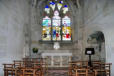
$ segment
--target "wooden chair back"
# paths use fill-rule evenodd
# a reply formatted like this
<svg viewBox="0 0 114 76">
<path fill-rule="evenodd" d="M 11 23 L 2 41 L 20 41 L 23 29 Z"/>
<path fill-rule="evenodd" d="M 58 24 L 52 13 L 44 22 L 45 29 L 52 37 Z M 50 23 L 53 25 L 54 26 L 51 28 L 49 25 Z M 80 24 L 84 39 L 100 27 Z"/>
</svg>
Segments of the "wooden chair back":
<svg viewBox="0 0 114 76">
<path fill-rule="evenodd" d="M 75 69 L 76 71 L 76 76 L 88 76 L 88 69 L 82 68 L 80 69 Z"/>
<path fill-rule="evenodd" d="M 101 62 L 99 61 L 92 61 L 92 65 L 93 69 L 100 69 L 101 67 Z"/>
<path fill-rule="evenodd" d="M 23 65 L 23 61 L 19 60 L 15 60 L 13 61 L 14 63 L 14 67 L 16 68 L 24 66 Z"/>
<path fill-rule="evenodd" d="M 15 75 L 15 71 L 14 64 L 3 64 L 4 66 L 4 76 L 8 76 L 11 75 L 11 76 Z"/>
<path fill-rule="evenodd" d="M 111 67 L 112 63 L 102 63 L 101 65 L 101 69 L 104 69 L 106 73 L 106 76 L 111 76 Z"/>
</svg>

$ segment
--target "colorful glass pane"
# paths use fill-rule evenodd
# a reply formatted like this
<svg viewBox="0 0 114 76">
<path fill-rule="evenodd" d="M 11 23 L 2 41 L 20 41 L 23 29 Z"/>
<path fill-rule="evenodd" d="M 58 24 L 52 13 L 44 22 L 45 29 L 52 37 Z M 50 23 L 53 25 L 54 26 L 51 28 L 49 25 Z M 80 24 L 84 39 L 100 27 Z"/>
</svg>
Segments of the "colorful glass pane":
<svg viewBox="0 0 114 76">
<path fill-rule="evenodd" d="M 61 20 L 59 16 L 59 12 L 57 11 L 55 11 L 54 14 L 52 22 L 53 23 L 52 26 L 60 26 Z"/>
<path fill-rule="evenodd" d="M 53 30 L 53 34 L 52 32 L 53 36 L 53 40 L 61 40 L 61 37 L 60 32 L 61 28 L 59 27 L 54 27 L 52 28 Z"/>
<path fill-rule="evenodd" d="M 44 34 L 43 36 L 42 34 L 42 40 L 47 41 L 49 40 L 50 42 L 51 38 L 51 35 Z"/>
<path fill-rule="evenodd" d="M 50 6 L 52 9 L 53 11 L 55 8 L 55 2 L 51 1 L 50 2 Z"/>
<path fill-rule="evenodd" d="M 62 38 L 64 40 L 71 40 L 71 27 L 63 27 L 62 30 L 63 35 Z"/>
<path fill-rule="evenodd" d="M 51 40 L 51 27 L 43 27 L 42 35 L 42 39 L 45 40 Z"/>
<path fill-rule="evenodd" d="M 44 19 L 43 17 L 43 21 L 42 25 L 45 26 L 51 26 L 51 20 L 47 15 Z"/>
<path fill-rule="evenodd" d="M 57 5 L 59 11 L 61 9 L 63 5 L 62 6 L 63 2 L 64 1 L 60 1 Z"/>
<path fill-rule="evenodd" d="M 61 9 L 62 5 L 61 3 L 58 3 L 57 6 L 59 10 Z"/>
<path fill-rule="evenodd" d="M 70 19 L 68 16 L 65 16 L 62 20 L 62 25 L 65 26 L 70 26 L 70 22 L 71 24 Z"/>
<path fill-rule="evenodd" d="M 64 41 L 68 41 L 71 40 L 71 36 L 68 34 L 64 35 L 63 34 L 62 38 Z"/>
<path fill-rule="evenodd" d="M 60 21 L 62 20 L 58 19 L 53 19 L 53 26 L 60 26 Z"/>
<path fill-rule="evenodd" d="M 45 7 L 45 11 L 48 15 L 50 13 L 50 9 L 48 5 L 46 5 Z"/>
<path fill-rule="evenodd" d="M 66 5 L 64 5 L 63 12 L 65 15 L 68 10 L 68 6 Z"/>
<path fill-rule="evenodd" d="M 43 34 L 51 34 L 51 27 L 43 27 L 42 35 Z"/>
</svg>

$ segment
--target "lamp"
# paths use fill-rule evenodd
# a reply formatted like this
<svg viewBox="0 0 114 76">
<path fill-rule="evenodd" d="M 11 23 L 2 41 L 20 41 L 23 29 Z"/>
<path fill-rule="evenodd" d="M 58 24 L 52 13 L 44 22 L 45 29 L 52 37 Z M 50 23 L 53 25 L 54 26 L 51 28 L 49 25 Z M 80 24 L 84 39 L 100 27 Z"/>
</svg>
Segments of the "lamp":
<svg viewBox="0 0 114 76">
<path fill-rule="evenodd" d="M 89 55 L 89 60 L 88 64 L 91 68 L 92 66 L 91 59 L 91 55 L 94 55 L 95 53 L 94 48 L 86 48 L 85 50 L 85 54 L 88 55 Z"/>
</svg>

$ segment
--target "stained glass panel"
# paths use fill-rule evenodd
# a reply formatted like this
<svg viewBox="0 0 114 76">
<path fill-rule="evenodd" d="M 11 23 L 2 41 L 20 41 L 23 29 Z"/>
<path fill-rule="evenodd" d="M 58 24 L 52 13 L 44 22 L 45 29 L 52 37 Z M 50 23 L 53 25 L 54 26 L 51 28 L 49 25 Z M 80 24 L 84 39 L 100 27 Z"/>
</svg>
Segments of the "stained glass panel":
<svg viewBox="0 0 114 76">
<path fill-rule="evenodd" d="M 61 40 L 61 36 L 60 32 L 61 28 L 59 27 L 53 27 L 53 40 Z"/>
<path fill-rule="evenodd" d="M 51 26 L 51 20 L 47 15 L 44 19 L 43 17 L 43 21 L 42 25 L 45 26 Z"/>
<path fill-rule="evenodd" d="M 65 26 L 70 26 L 70 22 L 71 24 L 70 19 L 68 16 L 65 16 L 62 20 L 62 25 Z"/>
<path fill-rule="evenodd" d="M 60 11 L 63 5 L 63 1 L 60 1 L 57 5 L 59 11 Z"/>
<path fill-rule="evenodd" d="M 68 6 L 66 5 L 64 5 L 63 12 L 65 15 L 68 10 Z"/>
<path fill-rule="evenodd" d="M 48 5 L 46 5 L 45 7 L 45 11 L 48 15 L 50 13 L 50 9 Z"/>
<path fill-rule="evenodd" d="M 62 20 L 58 19 L 53 19 L 53 26 L 60 26 L 60 21 Z"/>
<path fill-rule="evenodd" d="M 64 40 L 71 40 L 71 27 L 63 27 L 62 30 L 63 35 L 62 38 Z"/>
<path fill-rule="evenodd" d="M 51 1 L 50 2 L 50 7 L 53 9 L 51 10 L 55 10 L 55 2 Z"/>
<path fill-rule="evenodd" d="M 42 39 L 45 40 L 51 40 L 51 27 L 43 27 L 42 35 Z"/>
<path fill-rule="evenodd" d="M 53 20 L 52 24 L 53 22 L 52 26 L 60 26 L 61 22 L 59 15 L 59 13 L 60 12 L 56 11 L 54 13 Z"/>
<path fill-rule="evenodd" d="M 46 34 L 42 35 L 42 40 L 46 41 L 50 41 L 51 39 L 51 35 L 47 35 Z"/>
<path fill-rule="evenodd" d="M 43 34 L 51 34 L 51 27 L 43 27 L 42 35 Z"/>
</svg>

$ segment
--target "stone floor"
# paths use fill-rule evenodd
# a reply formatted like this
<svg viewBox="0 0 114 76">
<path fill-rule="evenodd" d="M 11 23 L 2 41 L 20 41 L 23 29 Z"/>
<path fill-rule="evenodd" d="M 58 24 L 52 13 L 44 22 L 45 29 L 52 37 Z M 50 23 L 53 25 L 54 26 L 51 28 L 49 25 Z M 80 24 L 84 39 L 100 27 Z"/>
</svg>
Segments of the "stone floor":
<svg viewBox="0 0 114 76">
<path fill-rule="evenodd" d="M 48 69 L 45 74 L 44 76 L 68 76 L 68 68 L 48 68 Z M 101 74 L 100 72 L 97 76 L 107 76 L 103 73 Z M 90 76 L 94 76 L 93 72 L 91 72 L 87 75 Z"/>
<path fill-rule="evenodd" d="M 47 71 L 46 75 L 44 76 L 68 76 L 68 68 L 55 68 L 57 69 L 53 68 L 49 68 Z"/>
</svg>

